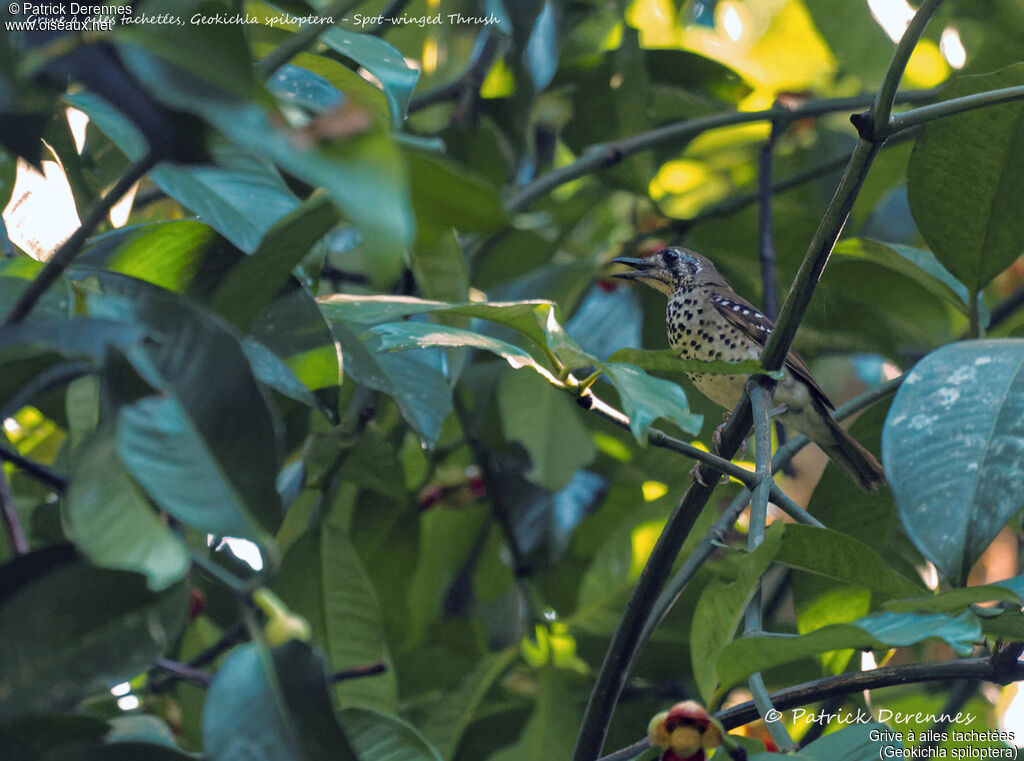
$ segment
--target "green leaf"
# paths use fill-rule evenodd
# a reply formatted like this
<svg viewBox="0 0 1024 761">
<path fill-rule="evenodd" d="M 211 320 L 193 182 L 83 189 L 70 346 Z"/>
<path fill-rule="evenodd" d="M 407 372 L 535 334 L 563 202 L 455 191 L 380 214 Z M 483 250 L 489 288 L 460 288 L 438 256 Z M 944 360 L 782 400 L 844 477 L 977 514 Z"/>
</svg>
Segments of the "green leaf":
<svg viewBox="0 0 1024 761">
<path fill-rule="evenodd" d="M 972 605 L 995 601 L 1004 601 L 1021 604 L 1021 599 L 1019 594 L 996 583 L 949 590 L 932 596 L 886 601 L 882 606 L 885 610 L 893 612 L 915 612 L 953 613 L 965 610 Z"/>
<path fill-rule="evenodd" d="M 567 484 L 576 470 L 590 463 L 597 452 L 587 429 L 580 420 L 581 414 L 570 399 L 545 386 L 540 380 L 528 374 L 512 373 L 503 378 L 496 396 L 506 441 L 520 441 L 529 455 L 532 467 L 526 474 L 531 481 L 555 492 Z"/>
<path fill-rule="evenodd" d="M 428 445 L 435 443 L 440 436 L 442 424 L 452 408 L 451 391 L 444 377 L 435 369 L 409 356 L 384 354 L 374 354 L 352 331 L 351 327 L 343 321 L 332 321 L 332 331 L 341 347 L 346 373 L 358 383 L 393 396 L 404 417 Z"/>
<path fill-rule="evenodd" d="M 735 362 L 720 360 L 707 361 L 682 359 L 677 350 L 646 350 L 630 348 L 623 348 L 616 351 L 608 358 L 608 362 L 618 362 L 630 364 L 645 370 L 680 373 L 687 372 L 694 372 L 716 374 L 740 374 L 763 375 L 779 380 L 783 377 L 782 371 L 766 371 L 759 360 L 742 360 Z"/>
<path fill-rule="evenodd" d="M 642 50 L 649 77 L 653 83 L 676 88 L 682 88 L 701 93 L 709 93 L 717 99 L 731 103 L 737 103 L 749 94 L 752 90 L 737 72 L 719 62 L 688 50 L 668 49 Z"/>
<path fill-rule="evenodd" d="M 407 65 L 402 54 L 389 43 L 378 37 L 354 32 L 333 26 L 321 36 L 320 40 L 330 48 L 360 65 L 373 74 L 381 83 L 390 108 L 393 126 L 398 129 L 405 120 L 408 105 L 419 76 L 419 71 Z"/>
<path fill-rule="evenodd" d="M 155 502 L 180 520 L 208 532 L 262 540 L 281 522 L 281 505 L 274 483 L 279 464 L 273 418 L 238 340 L 218 319 L 187 304 L 181 298 L 124 278 L 109 278 L 107 288 L 120 288 L 133 295 L 134 301 L 108 293 L 88 294 L 88 310 L 95 315 L 149 326 L 160 339 L 132 348 L 126 355 L 139 374 L 163 392 L 163 396 L 142 398 L 121 410 L 117 426 L 117 448 L 124 465 Z"/>
<path fill-rule="evenodd" d="M 690 412 L 685 394 L 677 384 L 648 375 L 633 365 L 610 362 L 602 366 L 619 393 L 624 412 L 630 418 L 630 428 L 638 441 L 645 442 L 650 425 L 658 418 L 665 418 L 686 432 L 696 435 L 702 429 L 703 417 Z"/>
<path fill-rule="evenodd" d="M 1024 193 L 1024 104 L 1018 101 L 969 111 L 929 122 L 916 140 L 909 164 L 907 179 L 909 204 L 919 229 L 939 260 L 974 294 L 980 290 L 1024 251 L 1024 215 L 1019 214 L 1019 200 Z M 944 87 L 943 95 L 953 98 L 987 90 L 1024 84 L 1024 64 L 1018 64 L 989 75 L 957 78 Z"/>
<path fill-rule="evenodd" d="M 277 125 L 275 115 L 260 104 L 205 96 L 180 85 L 180 70 L 138 48 L 130 47 L 121 50 L 125 64 L 143 84 L 159 94 L 168 105 L 200 116 L 238 146 L 272 161 L 284 171 L 314 186 L 321 187 L 363 234 L 363 252 L 373 281 L 380 285 L 389 284 L 401 268 L 403 253 L 415 238 L 415 220 L 410 206 L 406 168 L 398 146 L 378 128 L 343 139 L 303 147 Z"/>
<path fill-rule="evenodd" d="M 256 152 L 248 152 L 231 147 L 219 147 L 213 151 L 217 165 L 189 167 L 163 162 L 147 175 L 169 196 L 180 203 L 242 250 L 252 253 L 275 222 L 299 206 L 300 202 L 273 167 Z M 140 159 L 146 150 L 144 139 L 134 126 L 107 102 L 88 91 L 65 97 L 71 105 L 81 110 L 132 160 Z"/>
<path fill-rule="evenodd" d="M 967 287 L 953 276 L 931 252 L 898 244 L 890 244 L 868 239 L 848 239 L 837 244 L 833 254 L 873 261 L 911 278 L 918 282 L 934 295 L 964 314 L 969 314 L 970 297 Z"/>
<path fill-rule="evenodd" d="M 164 590 L 184 577 L 190 566 L 188 551 L 184 544 L 161 520 L 129 475 L 116 452 L 113 431 L 106 426 L 76 450 L 72 462 L 69 487 L 63 504 L 62 519 L 67 536 L 97 565 L 107 568 L 139 572 L 148 578 L 150 588 L 156 591 Z"/>
<path fill-rule="evenodd" d="M 806 761 L 833 761 L 838 758 L 847 761 L 876 761 L 880 758 L 893 758 L 900 757 L 903 746 L 900 740 L 890 739 L 894 733 L 885 724 L 869 723 L 850 726 L 828 734 L 812 742 L 791 756 Z M 780 755 L 776 753 L 759 753 L 750 757 L 750 761 L 778 761 Z"/>
<path fill-rule="evenodd" d="M 820 528 L 792 524 L 787 526 L 774 560 L 790 567 L 808 571 L 840 581 L 863 586 L 883 598 L 918 596 L 923 591 L 922 587 L 893 570 L 877 552 L 859 540 L 836 531 Z"/>
<path fill-rule="evenodd" d="M 417 243 L 410 251 L 410 262 L 413 273 L 421 291 L 427 298 L 455 302 L 461 302 L 468 298 L 469 280 L 468 268 L 466 258 L 454 232 L 448 231 L 440 237 L 434 246 L 428 247 Z"/>
<path fill-rule="evenodd" d="M 910 646 L 930 638 L 941 638 L 961 656 L 970 655 L 974 645 L 982 637 L 980 621 L 969 611 L 956 618 L 938 614 L 896 613 L 875 614 L 848 624 L 831 625 L 802 636 L 779 638 L 751 638 L 735 640 L 717 655 L 717 673 L 722 686 L 729 687 L 738 684 L 751 674 L 835 650 Z"/>
<path fill-rule="evenodd" d="M 887 478 L 897 501 L 901 519 L 911 540 L 944 576 L 961 582 L 1000 529 L 1021 508 L 1015 487 L 1024 472 L 1024 339 L 998 339 L 956 343 L 929 354 L 910 372 L 893 401 L 883 433 L 882 452 Z"/>
<path fill-rule="evenodd" d="M 488 761 L 518 761 L 522 759 L 567 758 L 571 756 L 577 730 L 582 717 L 581 704 L 569 693 L 567 681 L 553 665 L 547 665 L 540 669 L 538 675 L 538 690 L 534 709 L 517 741 L 490 756 Z"/>
<path fill-rule="evenodd" d="M 548 369 L 523 350 L 507 342 L 467 330 L 431 323 L 407 321 L 377 325 L 366 334 L 372 338 L 374 347 L 379 351 L 402 351 L 411 349 L 432 347 L 453 348 L 469 347 L 483 349 L 501 356 L 514 368 L 530 367 L 554 385 L 563 385 Z"/>
<path fill-rule="evenodd" d="M 779 547 L 782 527 L 769 527 L 762 545 L 740 561 L 735 580 L 727 582 L 716 578 L 707 584 L 694 610 L 691 627 L 690 644 L 694 678 L 705 701 L 709 701 L 720 681 L 725 686 L 720 664 L 716 676 L 716 663 L 731 641 L 748 604 L 759 585 L 761 577 L 772 561 Z"/>
<path fill-rule="evenodd" d="M 488 692 L 519 656 L 519 648 L 510 647 L 500 652 L 483 656 L 472 670 L 464 676 L 454 690 L 438 699 L 422 724 L 427 737 L 437 748 L 443 759 L 455 759 L 461 739 L 483 705 Z"/>
<path fill-rule="evenodd" d="M 499 192 L 493 185 L 478 176 L 470 174 L 450 162 L 427 157 L 415 152 L 406 152 L 414 210 L 419 221 L 419 243 L 428 247 L 436 246 L 441 234 L 452 226 L 461 232 L 494 232 L 507 225 L 508 216 L 504 209 Z"/>
<path fill-rule="evenodd" d="M 203 748 L 213 761 L 224 761 L 244 758 L 248 761 L 359 761 L 333 712 L 326 674 L 320 660 L 306 644 L 294 639 L 272 651 L 261 653 L 253 643 L 239 646 L 225 658 L 208 691 L 202 714 Z"/>
<path fill-rule="evenodd" d="M 0 259 L 0 311 L 6 315 L 33 278 L 37 275 L 44 265 L 26 256 L 12 259 Z M 61 278 L 46 291 L 25 321 L 69 317 L 71 306 L 70 291 L 67 279 Z"/>
<path fill-rule="evenodd" d="M 320 402 L 295 374 L 287 364 L 263 344 L 247 336 L 241 341 L 243 350 L 250 364 L 255 377 L 263 384 L 294 400 L 311 407 L 320 407 Z M 321 411 L 328 412 L 321 407 Z"/>
<path fill-rule="evenodd" d="M 285 555 L 272 587 L 292 610 L 309 620 L 313 631 L 313 638 L 326 652 L 331 668 L 335 672 L 380 662 L 386 663 L 387 669 L 383 674 L 340 682 L 333 690 L 343 707 L 357 707 L 393 712 L 397 707 L 397 690 L 396 679 L 387 645 L 384 640 L 380 609 L 375 590 L 354 547 L 346 534 L 328 522 L 294 542 Z"/>
<path fill-rule="evenodd" d="M 327 233 L 338 221 L 337 212 L 325 195 L 314 195 L 300 207 L 281 219 L 266 233 L 252 256 L 242 259 L 220 283 L 210 302 L 210 307 L 225 317 L 241 331 L 247 331 L 255 319 L 287 283 L 293 271 L 321 237 Z"/>
<path fill-rule="evenodd" d="M 111 685 L 132 679 L 170 648 L 184 627 L 187 609 L 184 585 L 178 585 L 156 595 L 147 589 L 145 578 L 138 574 L 95 568 L 74 559 L 66 546 L 36 551 L 0 566 L 0 631 L 4 631 L 4 656 L 0 661 L 0 720 L 35 711 L 69 709 L 91 693 L 106 693 Z M 58 617 L 63 622 L 59 627 L 52 624 Z"/>
<path fill-rule="evenodd" d="M 866 89 L 877 86 L 881 81 L 896 47 L 872 15 L 870 7 L 866 4 L 845 2 L 845 0 L 807 0 L 806 4 L 814 23 L 837 58 L 844 73 L 860 78 Z"/>
<path fill-rule="evenodd" d="M 342 712 L 341 721 L 360 759 L 378 761 L 441 761 L 441 756 L 414 727 L 396 717 L 372 711 L 356 709 L 349 709 Z"/>
</svg>

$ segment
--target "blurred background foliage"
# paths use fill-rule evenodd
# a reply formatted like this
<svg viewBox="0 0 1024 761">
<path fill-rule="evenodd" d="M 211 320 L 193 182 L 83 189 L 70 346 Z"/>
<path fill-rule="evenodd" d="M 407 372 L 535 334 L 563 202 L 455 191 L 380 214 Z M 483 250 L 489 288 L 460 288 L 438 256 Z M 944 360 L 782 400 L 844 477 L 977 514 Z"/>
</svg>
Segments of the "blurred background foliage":
<svg viewBox="0 0 1024 761">
<path fill-rule="evenodd" d="M 585 411 L 523 364 L 557 372 L 551 356 L 603 361 L 621 347 L 665 348 L 662 297 L 605 279 L 609 260 L 680 243 L 711 257 L 740 295 L 763 304 L 759 251 L 758 160 L 770 138 L 776 282 L 785 294 L 857 139 L 848 115 L 867 108 L 913 9 L 899 0 L 423 0 L 335 3 L 140 3 L 134 13 L 338 14 L 349 18 L 287 61 L 265 62 L 296 37 L 297 23 L 122 25 L 78 52 L 114 51 L 114 58 L 65 60 L 66 49 L 28 34 L 2 37 L 0 188 L 6 205 L 0 303 L 6 313 L 45 260 L 126 168 L 154 150 L 162 160 L 116 207 L 24 323 L 0 331 L 1 446 L 47 468 L 42 479 L 8 463 L 3 471 L 31 552 L 0 542 L 0 637 L 0 738 L 10 758 L 71 758 L 119 743 L 120 758 L 177 758 L 186 750 L 217 758 L 505 759 L 569 758 L 592 681 L 629 594 L 674 503 L 689 482 L 689 463 Z M 943 199 L 975 216 L 980 184 L 953 187 L 922 163 L 919 189 L 907 195 L 919 130 L 886 145 L 874 164 L 796 340 L 822 385 L 838 403 L 881 384 L 965 333 L 974 292 L 996 338 L 1024 337 L 1024 311 L 995 310 L 1024 286 L 1017 221 L 1006 250 L 965 261 L 935 245 L 927 210 Z M 1015 0 L 944 2 L 911 59 L 901 86 L 917 102 L 1020 82 L 1024 47 L 1024 7 Z M 699 693 L 690 643 L 704 590 L 741 578 L 742 517 L 643 651 L 609 729 L 608 750 L 634 742 L 663 704 Z M 859 539 L 895 573 L 917 580 L 926 560 L 904 531 L 891 493 L 867 497 L 807 450 L 778 483 L 831 529 Z M 765 576 L 772 629 L 803 634 L 879 611 L 881 588 L 785 562 Z M 706 446 L 721 414 L 679 374 L 654 371 L 632 384 L 610 372 L 593 386 L 598 395 Z M 618 162 L 617 142 L 686 120 L 867 95 L 858 102 L 769 122 L 762 118 L 654 143 Z M 858 644 L 813 651 L 764 673 L 771 688 L 858 668 Z M 912 713 L 944 705 L 948 684 L 877 691 L 872 704 Z M 874 653 L 892 663 L 947 657 L 961 640 L 948 632 L 893 650 L 876 638 Z M 1017 574 L 1017 538 L 1007 530 L 974 570 L 973 583 Z M 309 622 L 311 642 L 268 649 L 255 622 L 296 614 Z M 966 704 L 983 728 L 1004 720 L 1014 691 L 985 687 Z M 608 165 L 536 194 L 535 182 L 597 151 Z M 858 419 L 853 432 L 877 453 L 888 401 Z M 111 84 L 84 76 L 85 64 L 127 73 L 134 86 L 118 101 Z M 535 305 L 496 315 L 473 305 L 531 299 L 555 302 L 557 313 Z M 209 689 L 155 661 L 159 656 L 215 675 Z M 256 610 L 247 592 L 269 587 L 282 604 Z M 719 511 L 708 508 L 680 557 L 702 538 Z M 383 664 L 382 673 L 330 682 L 331 674 Z M 669 404 L 660 378 L 680 383 L 687 399 Z M 999 112 L 1015 146 L 1018 106 Z M 439 23 L 359 23 L 382 14 Z M 985 632 L 1008 639 L 1021 630 L 1005 620 Z M 737 495 L 735 482 L 716 492 L 713 507 Z M 401 297 L 471 305 L 454 310 Z M 1001 70 L 997 81 L 960 80 Z M 329 700 L 343 708 L 337 731 Z"/>
</svg>

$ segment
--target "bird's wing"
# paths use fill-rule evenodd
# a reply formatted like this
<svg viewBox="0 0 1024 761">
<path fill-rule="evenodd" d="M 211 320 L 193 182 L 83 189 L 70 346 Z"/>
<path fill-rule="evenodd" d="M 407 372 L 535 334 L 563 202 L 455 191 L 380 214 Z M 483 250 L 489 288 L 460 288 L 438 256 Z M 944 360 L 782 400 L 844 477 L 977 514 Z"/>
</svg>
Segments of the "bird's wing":
<svg viewBox="0 0 1024 761">
<path fill-rule="evenodd" d="M 766 316 L 745 300 L 731 292 L 729 295 L 713 294 L 710 302 L 724 318 L 739 329 L 762 349 L 774 327 L 774 323 Z M 785 368 L 808 386 L 813 396 L 831 410 L 836 408 L 812 376 L 805 362 L 796 350 L 790 349 L 785 360 Z"/>
</svg>

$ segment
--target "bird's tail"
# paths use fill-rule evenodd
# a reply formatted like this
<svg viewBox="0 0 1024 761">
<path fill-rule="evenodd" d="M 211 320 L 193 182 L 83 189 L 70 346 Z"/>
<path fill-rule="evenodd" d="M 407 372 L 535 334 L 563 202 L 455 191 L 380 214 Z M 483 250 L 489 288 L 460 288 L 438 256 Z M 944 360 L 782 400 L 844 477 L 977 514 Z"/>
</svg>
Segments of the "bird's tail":
<svg viewBox="0 0 1024 761">
<path fill-rule="evenodd" d="M 823 418 L 829 429 L 828 440 L 824 437 L 815 437 L 815 442 L 845 474 L 857 483 L 866 491 L 876 491 L 885 481 L 883 467 L 874 456 L 835 421 L 826 411 Z"/>
</svg>

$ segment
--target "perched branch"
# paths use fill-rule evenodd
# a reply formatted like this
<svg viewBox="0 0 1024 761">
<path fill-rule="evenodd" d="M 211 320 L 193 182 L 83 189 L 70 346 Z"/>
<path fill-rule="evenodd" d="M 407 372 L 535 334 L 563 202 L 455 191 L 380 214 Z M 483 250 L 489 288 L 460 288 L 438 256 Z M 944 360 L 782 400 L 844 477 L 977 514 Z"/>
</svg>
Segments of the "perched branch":
<svg viewBox="0 0 1024 761">
<path fill-rule="evenodd" d="M 667 449 L 705 464 L 720 474 L 736 479 L 749 489 L 754 489 L 761 480 L 757 474 L 739 466 L 724 458 L 668 435 L 659 429 L 650 428 L 648 432 L 648 444 Z M 819 527 L 822 525 L 798 505 L 772 481 L 770 488 L 771 501 L 798 522 Z M 622 428 L 629 430 L 629 418 L 623 413 L 604 402 L 591 392 L 584 398 L 588 400 L 583 405 L 598 415 Z"/>
<path fill-rule="evenodd" d="M 70 265 L 81 251 L 87 239 L 125 194 L 146 174 L 157 164 L 156 154 L 150 153 L 130 166 L 120 177 L 113 187 L 98 200 L 87 217 L 75 231 L 56 251 L 46 263 L 42 270 L 24 291 L 0 324 L 0 329 L 21 322 L 30 312 L 40 298 Z"/>
<path fill-rule="evenodd" d="M 17 555 L 26 554 L 29 550 L 29 545 L 23 528 L 21 524 L 15 501 L 2 466 L 0 466 L 0 511 L 13 553 Z"/>
</svg>

